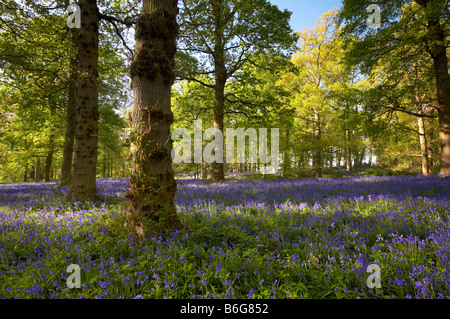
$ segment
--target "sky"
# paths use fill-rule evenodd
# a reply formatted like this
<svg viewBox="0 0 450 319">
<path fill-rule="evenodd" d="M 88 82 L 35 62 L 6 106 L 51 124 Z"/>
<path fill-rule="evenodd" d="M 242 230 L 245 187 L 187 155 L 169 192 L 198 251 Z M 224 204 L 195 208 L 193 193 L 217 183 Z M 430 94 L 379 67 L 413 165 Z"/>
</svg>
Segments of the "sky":
<svg viewBox="0 0 450 319">
<path fill-rule="evenodd" d="M 319 20 L 320 16 L 324 13 L 335 7 L 340 8 L 342 5 L 342 0 L 270 0 L 271 3 L 278 6 L 281 9 L 287 9 L 292 12 L 291 19 L 290 23 L 293 31 L 301 31 L 306 27 L 313 28 L 316 21 Z"/>
</svg>

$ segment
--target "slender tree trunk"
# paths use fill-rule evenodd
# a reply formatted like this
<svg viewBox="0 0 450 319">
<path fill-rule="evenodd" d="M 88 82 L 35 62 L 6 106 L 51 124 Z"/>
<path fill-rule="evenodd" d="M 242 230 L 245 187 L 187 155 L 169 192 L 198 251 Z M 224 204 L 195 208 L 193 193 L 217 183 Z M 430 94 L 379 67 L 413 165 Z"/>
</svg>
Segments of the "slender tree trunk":
<svg viewBox="0 0 450 319">
<path fill-rule="evenodd" d="M 203 179 L 207 179 L 208 177 L 207 165 L 202 155 L 201 171 L 201 178 Z"/>
<path fill-rule="evenodd" d="M 98 106 L 98 49 L 99 39 L 98 28 L 99 18 L 97 4 L 97 0 L 80 0 L 79 4 L 81 9 L 81 26 L 78 44 L 79 52 L 79 61 L 78 66 L 79 76 L 77 94 L 78 92 L 76 115 L 76 137 L 72 179 L 68 195 L 68 199 L 74 199 L 82 201 L 92 199 L 96 194 L 96 171 L 98 140 L 98 121 L 99 117 Z"/>
<path fill-rule="evenodd" d="M 443 1 L 433 0 L 415 0 L 418 4 L 425 8 L 428 23 L 427 44 L 427 50 L 431 56 L 433 62 L 435 74 L 437 91 L 440 144 L 441 154 L 440 153 L 441 165 L 440 173 L 443 175 L 450 175 L 450 75 L 448 69 L 448 63 L 447 50 L 445 45 L 446 41 L 446 33 L 443 25 L 439 19 L 444 17 L 440 14 L 436 14 L 438 8 L 432 8 L 432 10 L 426 10 L 430 7 L 435 6 L 445 5 Z"/>
<path fill-rule="evenodd" d="M 216 80 L 215 98 L 214 119 L 214 128 L 218 129 L 223 133 L 224 125 L 224 93 L 225 83 L 220 81 L 221 80 Z M 211 165 L 212 167 L 212 171 L 211 180 L 216 181 L 220 181 L 224 180 L 224 164 L 222 159 L 222 163 L 213 162 Z"/>
<path fill-rule="evenodd" d="M 427 148 L 428 158 L 429 165 L 430 173 L 434 166 L 434 157 L 433 140 L 431 137 L 430 139 L 427 144 L 428 144 L 428 150 Z"/>
<path fill-rule="evenodd" d="M 341 149 L 339 148 L 337 148 L 336 155 L 336 167 L 339 168 L 341 167 Z"/>
<path fill-rule="evenodd" d="M 132 111 L 132 136 L 131 140 L 133 156 L 130 194 L 126 196 L 128 208 L 129 220 L 141 236 L 158 233 L 161 229 L 166 231 L 182 227 L 177 215 L 174 199 L 177 187 L 172 166 L 172 141 L 170 137 L 170 127 L 173 121 L 173 114 L 171 108 L 171 87 L 175 79 L 174 72 L 176 48 L 176 38 L 178 34 L 178 26 L 176 18 L 178 12 L 177 0 L 144 0 L 141 14 L 137 22 L 135 35 L 136 43 L 135 50 L 130 70 L 134 100 Z"/>
<path fill-rule="evenodd" d="M 47 152 L 46 159 L 44 173 L 44 182 L 47 183 L 51 181 L 50 175 L 54 151 L 53 146 L 54 148 L 53 138 L 52 136 L 51 149 Z"/>
<path fill-rule="evenodd" d="M 354 165 L 353 165 L 355 170 L 358 170 L 358 161 L 359 157 L 358 156 L 358 152 L 356 148 L 352 151 L 353 161 Z"/>
<path fill-rule="evenodd" d="M 77 49 L 76 55 L 70 59 L 70 68 L 69 89 L 67 111 L 66 130 L 65 135 L 61 173 L 61 186 L 69 185 L 72 178 L 73 151 L 75 139 L 76 123 L 77 92 L 77 79 L 78 57 L 78 33 L 75 28 L 72 31 L 72 41 L 75 45 Z"/>
<path fill-rule="evenodd" d="M 315 127 L 314 138 L 315 146 L 313 158 L 313 164 L 316 178 L 321 178 L 322 176 L 323 165 L 322 158 L 321 137 L 320 117 L 318 112 L 316 110 L 315 115 Z"/>
<path fill-rule="evenodd" d="M 215 68 L 215 96 L 214 119 L 214 128 L 219 129 L 223 134 L 224 130 L 224 112 L 225 92 L 225 88 L 227 77 L 227 72 L 225 62 L 225 53 L 223 37 L 222 18 L 222 1 L 216 0 L 211 0 L 215 28 L 214 29 L 214 55 L 213 53 Z M 212 173 L 211 180 L 216 181 L 220 181 L 224 180 L 224 164 L 222 159 L 222 163 L 218 163 L 216 162 L 212 163 Z"/>
<path fill-rule="evenodd" d="M 421 158 L 422 174 L 425 175 L 429 175 L 429 170 L 428 149 L 426 135 L 425 127 L 424 118 L 419 116 L 418 118 L 417 116 L 418 123 L 419 139 L 421 151 Z M 421 115 L 423 114 L 422 106 L 420 103 L 420 98 L 417 93 L 416 95 L 416 99 L 418 103 L 418 114 Z"/>
<path fill-rule="evenodd" d="M 346 130 L 346 141 L 348 145 L 345 151 L 345 159 L 346 169 L 347 171 L 351 171 L 352 167 L 351 157 L 352 153 L 350 146 L 349 148 L 350 142 L 350 131 L 348 130 Z"/>
<path fill-rule="evenodd" d="M 38 158 L 36 164 L 36 169 L 35 180 L 37 183 L 41 181 L 40 163 L 40 158 Z"/>
<path fill-rule="evenodd" d="M 30 180 L 35 180 L 35 166 L 33 165 L 31 165 L 30 174 Z"/>
<path fill-rule="evenodd" d="M 25 166 L 23 178 L 23 182 L 27 182 L 28 180 L 28 164 L 25 165 Z"/>
<path fill-rule="evenodd" d="M 285 150 L 283 155 L 284 159 L 283 164 L 283 168 L 282 177 L 287 177 L 287 172 L 291 165 L 290 162 L 290 151 L 289 153 L 290 147 L 290 132 L 288 127 L 287 126 L 285 130 L 286 136 L 286 143 Z"/>
<path fill-rule="evenodd" d="M 363 162 L 366 150 L 364 149 L 366 148 L 362 148 L 360 153 L 359 162 L 359 169 L 361 169 L 363 165 Z"/>
<path fill-rule="evenodd" d="M 44 173 L 44 182 L 47 183 L 51 181 L 51 171 L 53 158 L 54 150 L 55 146 L 54 145 L 55 135 L 54 128 L 53 128 L 51 133 L 49 139 L 48 149 L 45 162 Z M 52 119 L 55 117 L 56 109 L 56 105 L 52 105 L 50 108 L 50 112 Z"/>
<path fill-rule="evenodd" d="M 106 156 L 104 155 L 103 154 L 102 170 L 102 177 L 105 178 L 106 176 Z"/>
</svg>

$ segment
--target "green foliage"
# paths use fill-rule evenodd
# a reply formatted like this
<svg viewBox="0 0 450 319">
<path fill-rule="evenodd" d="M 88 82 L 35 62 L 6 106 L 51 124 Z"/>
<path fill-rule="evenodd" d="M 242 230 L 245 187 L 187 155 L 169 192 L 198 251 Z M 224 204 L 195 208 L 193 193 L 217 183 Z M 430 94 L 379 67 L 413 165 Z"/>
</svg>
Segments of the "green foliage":
<svg viewBox="0 0 450 319">
<path fill-rule="evenodd" d="M 36 163 L 37 158 L 41 158 L 41 166 L 44 167 L 43 160 L 49 151 L 53 151 L 53 168 L 55 172 L 59 170 L 64 142 L 68 97 L 69 73 L 69 60 L 76 52 L 70 38 L 70 30 L 65 28 L 66 22 L 65 10 L 67 5 L 58 2 L 59 8 L 49 14 L 40 2 L 29 3 L 28 8 L 11 2 L 0 8 L 2 18 L 0 48 L 0 64 L 2 68 L 0 88 L 0 112 L 5 115 L 0 117 L 1 125 L 0 143 L 1 155 L 0 163 L 4 172 L 0 177 L 1 182 L 20 181 L 27 167 L 31 170 L 31 165 Z M 99 63 L 99 103 L 100 113 L 99 134 L 100 156 L 107 156 L 114 161 L 125 160 L 122 151 L 122 142 L 119 137 L 126 125 L 117 113 L 128 104 L 127 71 L 124 54 L 117 54 L 121 45 L 108 34 L 103 34 L 100 38 Z"/>
</svg>

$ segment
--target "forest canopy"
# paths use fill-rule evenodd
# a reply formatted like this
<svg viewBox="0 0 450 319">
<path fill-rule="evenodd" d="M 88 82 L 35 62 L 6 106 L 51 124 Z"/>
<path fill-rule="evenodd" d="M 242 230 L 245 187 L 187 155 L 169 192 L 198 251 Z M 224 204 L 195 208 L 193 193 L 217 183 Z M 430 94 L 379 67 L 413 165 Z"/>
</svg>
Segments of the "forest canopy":
<svg viewBox="0 0 450 319">
<path fill-rule="evenodd" d="M 379 4 L 380 25 L 369 27 L 368 19 L 376 12 L 368 10 L 370 1 L 343 1 L 342 7 L 324 13 L 313 28 L 293 31 L 289 25 L 291 12 L 281 9 L 265 0 L 245 1 L 206 1 L 184 0 L 178 2 L 176 55 L 171 99 L 174 118 L 172 129 L 183 127 L 193 131 L 195 120 L 202 119 L 204 130 L 213 126 L 225 132 L 226 128 L 280 128 L 280 170 L 284 176 L 324 176 L 357 172 L 449 173 L 449 45 L 449 9 L 447 1 L 387 1 Z M 2 1 L 0 8 L 0 77 L 0 182 L 39 181 L 66 181 L 73 174 L 71 170 L 77 139 L 76 108 L 81 78 L 77 77 L 80 59 L 78 49 L 81 29 L 67 27 L 69 1 Z M 86 153 L 94 163 L 95 178 L 129 176 L 132 170 L 130 145 L 132 93 L 130 87 L 130 69 L 135 42 L 134 35 L 141 5 L 139 1 L 98 1 L 98 128 L 96 146 Z M 264 172 L 263 163 L 193 163 L 174 164 L 175 173 L 221 180 L 231 172 L 245 171 Z"/>
</svg>

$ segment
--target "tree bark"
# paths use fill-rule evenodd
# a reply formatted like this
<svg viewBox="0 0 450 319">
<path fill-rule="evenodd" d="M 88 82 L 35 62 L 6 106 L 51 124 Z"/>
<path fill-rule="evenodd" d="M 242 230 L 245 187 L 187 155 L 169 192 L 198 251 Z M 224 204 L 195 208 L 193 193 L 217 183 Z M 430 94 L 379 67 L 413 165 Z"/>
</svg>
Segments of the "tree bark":
<svg viewBox="0 0 450 319">
<path fill-rule="evenodd" d="M 99 18 L 97 4 L 97 0 L 80 0 L 79 4 L 81 9 L 81 27 L 78 45 L 79 51 L 79 61 L 78 66 L 79 76 L 77 93 L 78 93 L 76 113 L 76 137 L 72 179 L 68 195 L 68 199 L 83 201 L 92 199 L 96 194 L 96 172 L 98 141 L 98 121 L 99 117 L 98 106 L 98 51 L 99 39 L 98 28 Z"/>
<path fill-rule="evenodd" d="M 72 35 L 72 41 L 77 48 L 77 52 L 75 56 L 70 58 L 70 68 L 69 89 L 67 111 L 66 130 L 65 135 L 61 173 L 61 186 L 65 186 L 70 184 L 72 177 L 73 151 L 75 139 L 76 123 L 77 89 L 77 80 L 78 54 L 78 32 L 73 28 Z"/>
<path fill-rule="evenodd" d="M 435 154 L 434 156 L 433 140 L 431 137 L 430 140 L 427 141 L 428 147 L 427 151 L 428 155 L 428 159 L 430 171 L 430 173 L 434 166 L 434 160 Z"/>
<path fill-rule="evenodd" d="M 205 179 L 204 180 L 208 178 L 207 164 L 206 163 L 202 155 L 201 171 L 201 179 Z"/>
<path fill-rule="evenodd" d="M 23 182 L 27 182 L 28 178 L 28 164 L 25 165 L 25 166 L 23 178 Z"/>
<path fill-rule="evenodd" d="M 40 158 L 38 158 L 36 164 L 36 165 L 35 182 L 37 183 L 41 181 L 40 163 Z"/>
<path fill-rule="evenodd" d="M 53 158 L 54 150 L 54 136 L 49 137 L 51 138 L 49 149 L 47 153 L 46 158 L 44 172 L 44 182 L 47 183 L 51 181 L 50 175 L 51 171 L 51 167 Z"/>
<path fill-rule="evenodd" d="M 369 144 L 369 151 L 368 166 L 370 167 L 372 166 L 373 156 L 373 148 L 371 144 Z"/>
<path fill-rule="evenodd" d="M 342 149 L 338 148 L 336 150 L 336 167 L 339 169 L 341 166 L 341 150 Z"/>
<path fill-rule="evenodd" d="M 31 165 L 30 174 L 30 180 L 35 180 L 35 166 L 33 165 Z"/>
<path fill-rule="evenodd" d="M 144 0 L 141 14 L 137 22 L 135 35 L 136 43 L 135 50 L 130 70 L 134 100 L 131 114 L 132 124 L 131 143 L 132 155 L 132 173 L 130 182 L 131 190 L 126 197 L 128 209 L 129 221 L 134 227 L 140 236 L 155 234 L 161 230 L 165 232 L 182 227 L 177 215 L 174 199 L 177 187 L 173 172 L 171 155 L 172 143 L 170 132 L 170 127 L 173 121 L 173 114 L 171 108 L 171 87 L 175 79 L 174 72 L 176 48 L 176 38 L 178 34 L 178 26 L 176 18 L 178 12 L 177 0 Z"/>
<path fill-rule="evenodd" d="M 321 136 L 320 117 L 318 111 L 316 111 L 315 114 L 315 125 L 314 136 L 315 146 L 313 158 L 313 165 L 315 172 L 315 177 L 317 178 L 321 178 L 322 176 L 322 172 L 323 166 L 322 157 Z"/>
<path fill-rule="evenodd" d="M 426 135 L 425 127 L 424 118 L 419 116 L 417 119 L 418 121 L 418 125 L 419 139 L 421 151 L 421 158 L 422 174 L 425 175 L 429 175 L 429 170 L 428 149 Z M 418 114 L 421 115 L 423 114 L 422 106 L 420 103 L 420 98 L 416 93 L 416 97 L 418 104 Z"/>
<path fill-rule="evenodd" d="M 106 156 L 104 155 L 103 154 L 102 170 L 102 178 L 105 178 L 106 176 Z"/>
<path fill-rule="evenodd" d="M 215 66 L 215 96 L 214 119 L 214 128 L 219 129 L 223 134 L 224 124 L 224 112 L 225 92 L 225 88 L 227 77 L 227 72 L 225 62 L 225 51 L 223 38 L 222 17 L 222 5 L 220 0 L 210 0 L 214 18 L 214 40 L 215 44 L 213 57 Z M 212 173 L 211 180 L 216 181 L 224 181 L 224 164 L 222 158 L 222 163 L 212 162 Z"/>
<path fill-rule="evenodd" d="M 45 161 L 44 174 L 44 182 L 47 183 L 51 181 L 51 170 L 52 164 L 55 145 L 54 146 L 55 134 L 56 134 L 54 128 L 53 128 L 51 133 L 49 139 L 48 149 Z M 55 116 L 56 110 L 56 105 L 52 104 L 50 108 L 50 112 L 52 120 Z"/>
<path fill-rule="evenodd" d="M 448 60 L 445 42 L 446 44 L 444 25 L 441 24 L 440 19 L 443 18 L 440 14 L 435 14 L 442 11 L 430 8 L 435 5 L 437 6 L 444 5 L 444 1 L 434 0 L 416 0 L 416 2 L 424 8 L 428 23 L 427 27 L 428 31 L 426 44 L 428 52 L 432 58 L 434 67 L 437 91 L 440 145 L 441 152 L 440 156 L 441 162 L 440 174 L 445 175 L 450 175 L 450 75 L 448 71 Z"/>
<path fill-rule="evenodd" d="M 287 177 L 287 172 L 291 165 L 290 162 L 290 151 L 289 153 L 290 147 L 290 132 L 288 127 L 287 126 L 285 130 L 286 136 L 286 141 L 285 150 L 283 156 L 284 157 L 283 166 L 282 176 L 283 178 Z"/>
<path fill-rule="evenodd" d="M 352 167 L 351 157 L 352 153 L 350 146 L 350 131 L 348 130 L 346 130 L 346 137 L 347 147 L 345 150 L 345 161 L 346 169 L 347 171 L 351 171 Z"/>
</svg>

